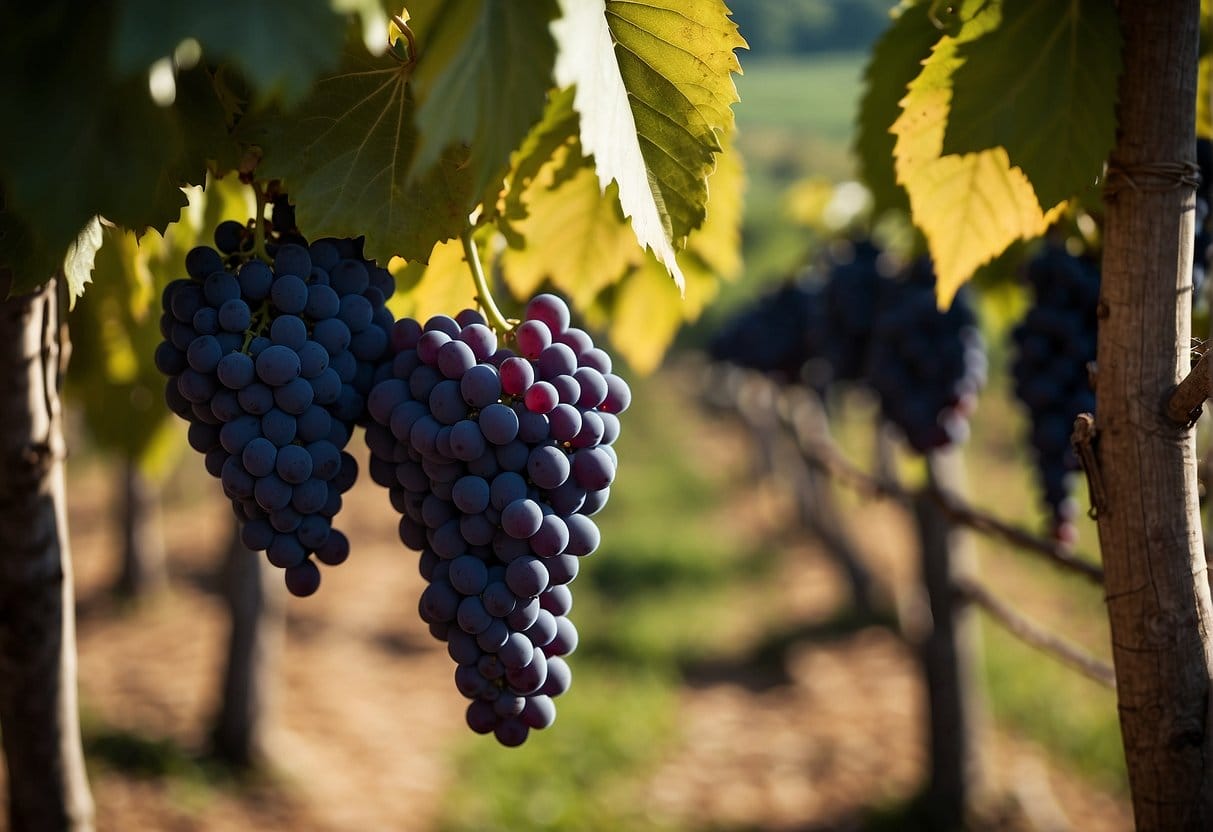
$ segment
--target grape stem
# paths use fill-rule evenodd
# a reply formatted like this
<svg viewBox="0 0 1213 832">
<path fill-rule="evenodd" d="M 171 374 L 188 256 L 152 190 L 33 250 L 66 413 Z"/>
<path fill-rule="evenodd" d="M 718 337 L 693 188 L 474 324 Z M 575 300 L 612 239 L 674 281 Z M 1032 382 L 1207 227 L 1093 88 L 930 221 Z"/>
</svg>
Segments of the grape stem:
<svg viewBox="0 0 1213 832">
<path fill-rule="evenodd" d="M 391 46 L 393 54 L 403 63 L 406 68 L 411 68 L 417 61 L 417 49 L 414 35 L 407 23 L 400 15 L 392 15 L 391 20 L 397 27 L 407 42 L 407 48 L 402 56 L 398 38 Z"/>
<path fill-rule="evenodd" d="M 255 312 L 251 321 L 249 328 L 245 333 L 245 337 L 242 345 L 241 352 L 248 354 L 251 343 L 253 339 L 264 332 L 266 326 L 269 322 L 270 315 L 269 304 L 264 301 Z"/>
<path fill-rule="evenodd" d="M 492 296 L 472 235 L 472 229 L 469 227 L 462 232 L 461 237 L 466 260 L 470 268 L 476 290 L 475 300 L 484 312 L 491 327 L 501 335 L 508 333 L 513 328 L 498 308 Z"/>
</svg>

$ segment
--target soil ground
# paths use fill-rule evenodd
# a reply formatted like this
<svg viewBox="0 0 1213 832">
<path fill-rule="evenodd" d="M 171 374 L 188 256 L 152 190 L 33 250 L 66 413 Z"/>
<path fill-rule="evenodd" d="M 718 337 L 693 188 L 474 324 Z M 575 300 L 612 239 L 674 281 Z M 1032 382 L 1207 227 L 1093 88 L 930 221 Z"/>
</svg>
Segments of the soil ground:
<svg viewBox="0 0 1213 832">
<path fill-rule="evenodd" d="M 342 513 L 356 555 L 338 570 L 326 570 L 323 589 L 310 600 L 290 603 L 278 690 L 272 704 L 274 771 L 257 781 L 233 780 L 204 761 L 208 724 L 215 710 L 227 636 L 226 616 L 215 578 L 230 529 L 227 508 L 201 491 L 214 485 L 185 478 L 169 483 L 165 520 L 172 583 L 163 597 L 131 609 L 115 602 L 107 591 L 116 573 L 117 543 L 112 507 L 115 475 L 100 467 L 77 466 L 69 487 L 79 618 L 80 689 L 88 742 L 90 772 L 100 830 L 193 832 L 432 830 L 455 776 L 447 749 L 467 732 L 445 649 L 425 632 L 414 611 L 421 585 L 413 554 L 400 548 L 384 494 L 362 477 Z M 773 674 L 726 661 L 691 672 L 679 695 L 682 744 L 668 752 L 638 796 L 650 813 L 682 829 L 819 831 L 873 829 L 872 807 L 905 803 L 920 789 L 925 777 L 924 694 L 913 653 L 887 629 L 872 627 L 829 638 L 793 641 Z M 990 729 L 991 810 L 975 825 L 986 829 L 1112 832 L 1133 828 L 1127 804 L 1052 764 L 1040 749 Z M 792 626 L 807 631 L 826 626 L 836 614 L 843 589 L 834 568 L 810 545 L 801 543 L 780 577 Z M 872 542 L 908 533 L 897 512 L 876 506 L 858 533 Z M 878 567 L 895 573 L 907 565 L 891 562 Z"/>
</svg>

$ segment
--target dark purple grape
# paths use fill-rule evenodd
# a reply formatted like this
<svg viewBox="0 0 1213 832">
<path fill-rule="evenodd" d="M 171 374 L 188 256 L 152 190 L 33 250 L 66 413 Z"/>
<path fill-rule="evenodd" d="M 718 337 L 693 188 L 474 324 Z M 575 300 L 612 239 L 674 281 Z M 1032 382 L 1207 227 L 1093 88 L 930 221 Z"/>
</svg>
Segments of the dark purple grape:
<svg viewBox="0 0 1213 832">
<path fill-rule="evenodd" d="M 214 231 L 213 238 L 217 249 L 225 254 L 233 254 L 244 248 L 245 241 L 249 234 L 248 230 L 243 223 L 233 220 L 226 220 L 219 223 Z M 187 270 L 189 265 L 187 261 Z"/>
<path fill-rule="evenodd" d="M 301 368 L 299 357 L 295 351 L 289 347 L 277 344 L 268 347 L 257 356 L 255 364 L 258 377 L 266 384 L 272 386 L 280 386 L 299 376 Z"/>
<path fill-rule="evenodd" d="M 312 595 L 319 588 L 321 577 L 318 567 L 310 560 L 305 560 L 298 564 L 287 568 L 285 572 L 286 584 L 289 592 L 298 597 L 306 597 Z"/>
<path fill-rule="evenodd" d="M 204 280 L 210 273 L 223 270 L 223 262 L 219 253 L 208 246 L 196 246 L 186 254 L 185 267 L 189 276 L 196 280 Z"/>
</svg>

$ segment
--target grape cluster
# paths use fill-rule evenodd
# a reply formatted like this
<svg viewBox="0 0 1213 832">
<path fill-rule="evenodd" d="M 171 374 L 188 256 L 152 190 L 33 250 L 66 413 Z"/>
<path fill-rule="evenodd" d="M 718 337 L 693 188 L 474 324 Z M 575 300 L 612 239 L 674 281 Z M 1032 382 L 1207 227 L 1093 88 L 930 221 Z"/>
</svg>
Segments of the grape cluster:
<svg viewBox="0 0 1213 832">
<path fill-rule="evenodd" d="M 823 356 L 826 351 L 824 301 L 821 289 L 802 281 L 788 282 L 761 296 L 725 321 L 709 342 L 708 352 L 711 359 L 764 373 L 783 383 L 794 383 L 803 379 L 806 363 Z"/>
<path fill-rule="evenodd" d="M 987 368 L 983 342 L 969 298 L 961 292 L 945 313 L 936 308 L 934 268 L 928 258 L 919 258 L 900 274 L 893 273 L 894 261 L 868 239 L 838 242 L 829 251 L 818 280 L 789 283 L 743 309 L 716 333 L 708 348 L 712 358 L 770 374 L 785 382 L 801 380 L 823 393 L 834 382 L 864 383 L 879 396 L 883 417 L 899 427 L 911 448 L 922 453 L 965 440 L 978 393 L 985 383 Z"/>
<path fill-rule="evenodd" d="M 1063 245 L 1050 243 L 1027 264 L 1026 274 L 1035 298 L 1026 316 L 1012 331 L 1014 357 L 1011 366 L 1015 395 L 1025 404 L 1031 420 L 1030 441 L 1044 501 L 1050 509 L 1053 533 L 1059 540 L 1070 541 L 1074 538 L 1073 522 L 1077 507 L 1071 496 L 1073 474 L 1079 463 L 1069 440 L 1077 414 L 1094 411 L 1095 400 L 1086 365 L 1096 358 L 1097 309 L 1100 279 L 1099 269 L 1094 261 L 1070 254 Z"/>
<path fill-rule="evenodd" d="M 848 382 L 864 380 L 868 365 L 868 348 L 873 331 L 876 302 L 887 280 L 881 268 L 884 263 L 881 249 L 868 240 L 842 241 L 831 250 L 824 289 L 825 315 L 829 332 L 826 341 L 826 356 L 832 369 L 832 380 Z"/>
<path fill-rule="evenodd" d="M 937 309 L 934 268 L 927 257 L 916 260 L 900 279 L 883 279 L 872 325 L 871 341 L 867 358 L 866 381 L 879 396 L 883 416 L 902 430 L 908 444 L 920 454 L 967 439 L 968 418 L 976 407 L 977 395 L 985 383 L 987 368 L 984 345 L 974 312 L 964 292 L 957 295 L 946 312 Z"/>
<path fill-rule="evenodd" d="M 875 299 L 887 281 L 881 272 L 885 261 L 879 248 L 866 239 L 838 241 L 830 248 L 822 264 L 806 276 L 786 283 L 748 304 L 724 322 L 709 341 L 708 354 L 714 360 L 761 372 L 783 383 L 805 382 L 823 394 L 833 381 L 863 381 L 867 365 L 868 346 L 872 332 Z"/>
<path fill-rule="evenodd" d="M 470 701 L 466 721 L 475 732 L 493 733 L 504 746 L 524 743 L 530 729 L 548 727 L 556 717 L 552 698 L 566 691 L 572 678 L 565 658 L 577 646 L 577 631 L 568 617 L 573 599 L 567 585 L 578 575 L 579 559 L 596 551 L 601 535 L 592 517 L 606 503 L 618 463 L 613 444 L 632 393 L 622 378 L 612 373 L 611 359 L 583 330 L 570 326 L 570 310 L 559 297 L 541 293 L 527 305 L 524 319 L 507 337 L 513 348 L 503 347 L 479 314 L 467 309 L 454 318 L 438 315 L 422 324 L 403 318 L 393 327 L 391 373 L 371 390 L 367 403 L 372 422 L 366 430 L 372 479 L 389 488 L 393 505 L 401 512 L 399 535 L 408 547 L 421 552 L 420 571 L 429 584 L 420 597 L 419 612 L 456 662 L 455 684 Z"/>
<path fill-rule="evenodd" d="M 275 231 L 266 245 L 272 264 L 253 256 L 252 229 L 236 221 L 221 222 L 214 231 L 216 247 L 198 246 L 186 254 L 187 277 L 170 283 L 163 292 L 162 341 L 155 353 L 155 365 L 168 376 L 166 399 L 171 410 L 189 422 L 188 440 L 204 456 L 207 470 L 220 480 L 241 524 L 241 539 L 250 549 L 266 551 L 269 562 L 285 570 L 286 587 L 295 595 L 306 596 L 317 590 L 321 573 L 311 557 L 333 566 L 349 557 L 348 539 L 331 524 L 358 472 L 355 460 L 345 449 L 355 424 L 365 423 L 365 398 L 388 349 L 393 317 L 383 304 L 395 287 L 389 272 L 362 258 L 360 241 L 326 238 L 308 244 L 274 208 Z"/>
</svg>

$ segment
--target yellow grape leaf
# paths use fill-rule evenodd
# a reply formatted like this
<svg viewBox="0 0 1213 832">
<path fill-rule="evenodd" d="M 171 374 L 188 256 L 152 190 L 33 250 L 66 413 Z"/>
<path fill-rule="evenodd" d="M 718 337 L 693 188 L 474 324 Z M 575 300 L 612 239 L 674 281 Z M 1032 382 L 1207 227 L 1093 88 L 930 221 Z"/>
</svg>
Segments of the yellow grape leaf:
<svg viewBox="0 0 1213 832">
<path fill-rule="evenodd" d="M 937 275 L 937 298 L 941 308 L 946 308 L 958 290 L 980 266 L 990 261 L 1017 240 L 1034 238 L 1044 233 L 1066 207 L 1064 201 L 1047 212 L 1042 212 L 1031 184 L 1019 168 L 1011 166 L 1006 151 L 1000 147 L 976 153 L 944 156 L 918 168 L 904 182 L 909 196 L 915 223 L 926 237 Z"/>
<path fill-rule="evenodd" d="M 617 186 L 611 182 L 605 194 L 600 190 L 598 177 L 591 167 L 581 167 L 574 176 L 553 189 L 548 186 L 561 166 L 560 154 L 556 154 L 528 187 L 523 199 L 527 205 L 528 215 L 512 225 L 525 241 L 525 248 L 507 248 L 501 255 L 501 265 L 506 284 L 516 297 L 529 298 L 547 281 L 561 291 L 575 308 L 582 309 L 604 288 L 617 281 L 629 267 L 640 263 L 643 254 L 618 207 Z"/>
<path fill-rule="evenodd" d="M 952 75 L 960 64 L 958 46 L 983 35 L 999 23 L 999 6 L 970 0 L 965 4 L 964 23 L 956 36 L 945 36 L 938 42 L 901 103 L 902 113 L 890 129 L 895 137 L 894 158 L 897 180 L 908 193 L 913 221 L 925 236 L 936 269 L 938 302 L 942 308 L 949 305 L 956 292 L 978 267 L 991 260 L 1016 240 L 1040 236 L 1064 208 L 1064 201 L 1046 212 L 1041 207 L 1031 183 L 1019 168 L 1011 165 L 1005 148 L 997 147 L 974 153 L 942 155 L 943 141 L 952 101 Z"/>
<path fill-rule="evenodd" d="M 596 306 L 591 322 L 595 328 L 606 331 L 615 353 L 626 361 L 634 372 L 647 375 L 657 368 L 683 322 L 683 301 L 678 287 L 671 283 L 665 266 L 650 254 L 639 267 L 631 271 L 610 293 L 609 308 Z"/>
<path fill-rule="evenodd" d="M 834 183 L 825 177 L 814 176 L 796 181 L 786 190 L 783 198 L 784 212 L 796 224 L 812 229 L 824 228 L 826 224 L 824 218 L 828 206 L 834 195 Z"/>
<path fill-rule="evenodd" d="M 424 323 L 429 317 L 437 314 L 452 315 L 457 311 L 475 306 L 475 291 L 471 272 L 465 259 L 461 241 L 457 239 L 435 244 L 428 265 L 419 261 L 406 262 L 394 257 L 387 266 L 397 280 L 397 290 L 388 301 L 388 306 L 396 317 L 411 317 Z M 485 259 L 483 250 L 480 258 Z"/>
<path fill-rule="evenodd" d="M 721 287 L 720 274 L 713 268 L 689 250 L 682 258 L 682 264 L 687 281 L 686 289 L 681 310 L 684 323 L 696 321 L 706 308 L 716 299 Z"/>
<path fill-rule="evenodd" d="M 720 286 L 719 275 L 697 257 L 685 251 L 680 257 L 680 264 L 686 279 L 684 295 L 670 284 L 665 267 L 651 253 L 646 255 L 643 263 L 629 271 L 618 283 L 605 290 L 586 311 L 586 321 L 592 330 L 606 332 L 613 353 L 626 361 L 632 371 L 644 375 L 656 370 L 683 324 L 696 319 L 717 295 Z"/>
<path fill-rule="evenodd" d="M 741 247 L 742 212 L 744 205 L 743 198 L 746 181 L 742 155 L 729 143 L 717 157 L 717 166 L 708 178 L 708 198 L 703 225 L 689 236 L 686 250 L 702 260 L 704 264 L 718 279 L 733 280 L 742 270 Z M 688 282 L 688 299 L 690 301 L 692 276 L 686 275 Z"/>
</svg>

